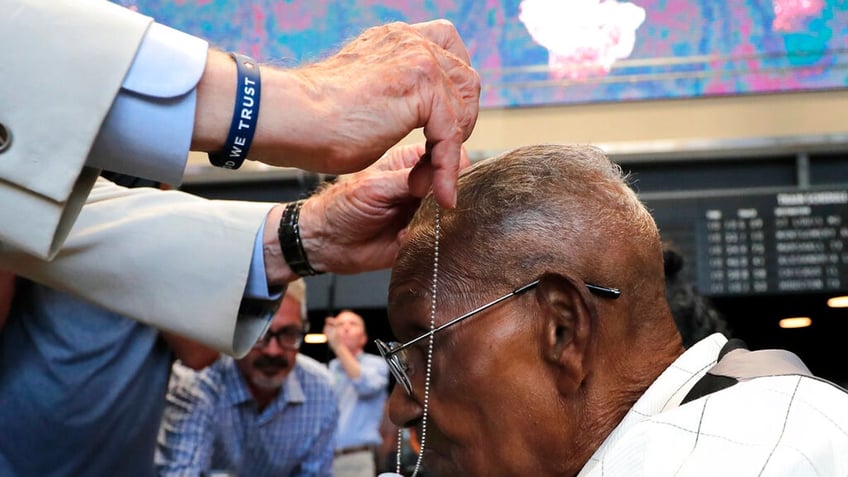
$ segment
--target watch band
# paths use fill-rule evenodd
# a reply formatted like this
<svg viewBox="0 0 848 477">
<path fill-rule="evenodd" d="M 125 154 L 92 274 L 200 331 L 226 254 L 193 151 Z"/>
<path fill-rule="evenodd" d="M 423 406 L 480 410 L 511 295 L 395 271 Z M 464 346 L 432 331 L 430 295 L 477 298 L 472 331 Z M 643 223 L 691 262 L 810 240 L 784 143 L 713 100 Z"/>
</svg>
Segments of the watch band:
<svg viewBox="0 0 848 477">
<path fill-rule="evenodd" d="M 317 275 L 324 272 L 319 272 L 312 268 L 305 253 L 300 235 L 299 226 L 299 216 L 304 200 L 299 200 L 287 204 L 284 209 L 278 230 L 278 236 L 284 259 L 292 271 L 299 276 L 310 276 Z"/>
</svg>

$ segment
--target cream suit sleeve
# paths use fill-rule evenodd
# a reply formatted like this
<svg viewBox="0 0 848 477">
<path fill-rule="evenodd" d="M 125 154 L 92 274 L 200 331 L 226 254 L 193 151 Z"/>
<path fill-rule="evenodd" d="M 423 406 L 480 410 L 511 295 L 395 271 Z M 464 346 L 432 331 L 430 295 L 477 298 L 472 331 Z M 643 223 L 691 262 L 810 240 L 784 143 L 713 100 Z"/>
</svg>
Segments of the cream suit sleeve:
<svg viewBox="0 0 848 477">
<path fill-rule="evenodd" d="M 237 317 L 249 271 L 256 234 L 273 204 L 255 202 L 211 201 L 177 191 L 163 191 L 147 188 L 125 189 L 101 178 L 96 183 L 60 253 L 50 262 L 7 247 L 0 248 L 0 268 L 7 268 L 30 279 L 86 299 L 125 316 L 196 340 L 228 354 L 240 356 L 246 353 L 268 325 L 268 317 Z M 175 247 L 174 243 L 193 244 L 189 247 Z"/>
<path fill-rule="evenodd" d="M 151 22 L 149 18 L 108 2 L 95 0 L 3 0 L 0 20 L 0 76 L 0 123 L 11 135 L 11 143 L 0 154 L 0 233 L 0 241 L 43 258 L 52 257 L 61 245 L 100 171 L 84 167 L 92 145 Z"/>
</svg>

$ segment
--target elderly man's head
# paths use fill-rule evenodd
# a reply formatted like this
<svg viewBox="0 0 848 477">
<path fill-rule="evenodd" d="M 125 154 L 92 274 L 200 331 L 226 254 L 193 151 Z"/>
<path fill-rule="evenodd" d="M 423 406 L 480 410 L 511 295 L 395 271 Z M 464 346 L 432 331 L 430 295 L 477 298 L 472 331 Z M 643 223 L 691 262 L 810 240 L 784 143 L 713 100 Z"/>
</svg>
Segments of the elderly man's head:
<svg viewBox="0 0 848 477">
<path fill-rule="evenodd" d="M 664 298 L 663 261 L 659 233 L 651 216 L 625 182 L 620 169 L 595 148 L 548 145 L 525 147 L 473 165 L 459 179 L 457 209 L 440 211 L 436 312 L 436 327 L 527 284 L 524 290 L 434 336 L 425 463 L 442 475 L 572 475 L 578 471 L 637 398 L 683 349 Z M 435 204 L 428 197 L 414 217 L 392 272 L 389 294 L 389 318 L 396 337 L 403 343 L 430 329 L 435 233 Z M 391 417 L 398 425 L 421 425 L 429 339 L 423 339 L 406 349 L 403 356 L 412 391 L 410 396 L 403 386 L 396 386 L 391 399 Z"/>
</svg>

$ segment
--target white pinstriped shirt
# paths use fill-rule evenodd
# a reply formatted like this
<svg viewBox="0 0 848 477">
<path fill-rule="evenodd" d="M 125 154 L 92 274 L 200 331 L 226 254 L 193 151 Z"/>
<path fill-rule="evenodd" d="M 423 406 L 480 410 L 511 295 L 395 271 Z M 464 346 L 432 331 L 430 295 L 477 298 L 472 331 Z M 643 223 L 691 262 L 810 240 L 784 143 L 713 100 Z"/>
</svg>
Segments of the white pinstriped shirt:
<svg viewBox="0 0 848 477">
<path fill-rule="evenodd" d="M 848 392 L 826 381 L 802 376 L 768 376 L 740 382 L 730 387 L 684 404 L 679 404 L 691 388 L 715 363 L 719 352 L 727 339 L 717 333 L 701 341 L 685 352 L 652 384 L 580 472 L 578 477 L 639 476 L 717 476 L 726 477 L 749 476 L 848 476 Z"/>
</svg>

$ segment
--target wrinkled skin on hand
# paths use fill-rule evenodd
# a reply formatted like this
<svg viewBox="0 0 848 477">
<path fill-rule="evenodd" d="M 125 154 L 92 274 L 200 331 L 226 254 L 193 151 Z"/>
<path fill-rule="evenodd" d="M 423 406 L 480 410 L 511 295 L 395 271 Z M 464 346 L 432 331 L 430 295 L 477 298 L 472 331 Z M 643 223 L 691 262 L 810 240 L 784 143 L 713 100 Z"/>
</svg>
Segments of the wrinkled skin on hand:
<svg viewBox="0 0 848 477">
<path fill-rule="evenodd" d="M 478 115 L 480 88 L 479 74 L 471 67 L 467 50 L 452 24 L 443 20 L 417 24 L 393 23 L 369 29 L 328 59 L 294 71 L 307 87 L 306 92 L 317 113 L 309 135 L 316 144 L 306 145 L 313 150 L 307 156 L 309 163 L 296 166 L 308 169 L 336 173 L 345 173 L 361 169 L 371 163 L 415 129 L 423 127 L 427 153 L 410 178 L 411 192 L 420 198 L 432 187 L 442 206 L 453 207 L 455 183 L 459 168 L 461 144 L 471 135 Z"/>
<path fill-rule="evenodd" d="M 346 177 L 309 198 L 304 204 L 301 213 L 301 236 L 311 264 L 317 270 L 339 273 L 354 273 L 385 268 L 391 265 L 399 249 L 405 228 L 417 208 L 419 200 L 410 194 L 408 179 L 413 166 L 418 164 L 426 149 L 423 144 L 393 148 L 369 168 Z M 462 168 L 469 164 L 465 150 L 461 149 L 457 167 Z"/>
</svg>

